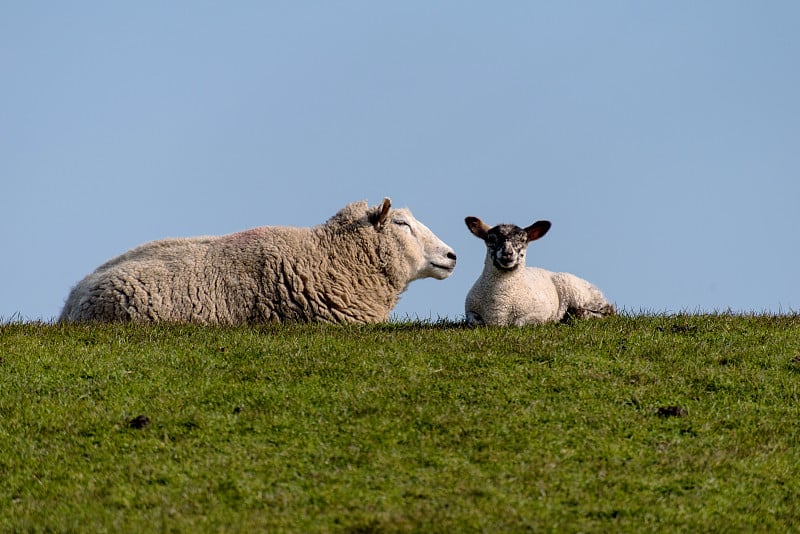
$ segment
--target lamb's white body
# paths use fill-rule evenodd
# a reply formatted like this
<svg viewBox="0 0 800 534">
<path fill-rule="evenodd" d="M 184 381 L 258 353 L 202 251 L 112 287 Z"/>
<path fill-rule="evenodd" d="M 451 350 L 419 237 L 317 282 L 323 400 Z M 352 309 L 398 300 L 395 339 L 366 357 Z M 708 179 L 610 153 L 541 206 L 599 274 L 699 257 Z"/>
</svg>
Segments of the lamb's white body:
<svg viewBox="0 0 800 534">
<path fill-rule="evenodd" d="M 477 218 L 469 217 L 466 222 L 473 233 L 487 242 L 487 252 L 482 273 L 468 293 L 465 303 L 466 321 L 471 325 L 510 325 L 521 326 L 562 320 L 567 313 L 580 317 L 600 317 L 615 313 L 614 306 L 606 300 L 601 291 L 587 281 L 569 273 L 558 273 L 539 268 L 525 266 L 525 248 L 528 242 L 537 239 L 546 233 L 550 225 L 542 221 L 525 229 L 504 225 L 490 228 Z"/>
<path fill-rule="evenodd" d="M 443 279 L 450 275 L 456 263 L 455 253 L 406 209 L 390 209 L 390 199 L 371 209 L 365 202 L 349 204 L 326 223 L 312 228 L 262 227 L 224 236 L 161 240 L 145 244 L 105 263 L 75 286 L 66 301 L 60 321 L 88 321 L 187 322 L 205 324 L 229 324 L 302 321 L 372 323 L 387 320 L 400 295 L 412 280 L 428 277 Z"/>
<path fill-rule="evenodd" d="M 585 280 L 568 273 L 558 273 L 535 267 L 528 267 L 508 273 L 499 271 L 492 265 L 487 265 L 484 270 L 467 295 L 465 306 L 467 322 L 473 325 L 510 325 L 519 326 L 549 322 L 556 322 L 562 320 L 568 311 L 579 317 L 598 317 L 610 314 L 614 309 L 605 299 L 600 290 Z"/>
</svg>

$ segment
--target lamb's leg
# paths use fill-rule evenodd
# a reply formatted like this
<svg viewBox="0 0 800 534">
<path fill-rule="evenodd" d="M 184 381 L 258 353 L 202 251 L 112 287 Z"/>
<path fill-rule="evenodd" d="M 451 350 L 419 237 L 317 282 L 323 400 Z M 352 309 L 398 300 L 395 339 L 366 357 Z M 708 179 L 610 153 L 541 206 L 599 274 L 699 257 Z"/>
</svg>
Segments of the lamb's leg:
<svg viewBox="0 0 800 534">
<path fill-rule="evenodd" d="M 616 314 L 615 307 L 607 300 L 599 289 L 587 281 L 569 273 L 553 273 L 553 280 L 559 294 L 560 304 L 559 310 L 561 319 L 567 316 L 579 318 L 598 318 Z"/>
<path fill-rule="evenodd" d="M 613 305 L 609 304 L 604 304 L 595 309 L 583 308 L 568 308 L 566 314 L 579 318 L 599 318 L 611 315 L 615 315 L 616 311 Z"/>
</svg>

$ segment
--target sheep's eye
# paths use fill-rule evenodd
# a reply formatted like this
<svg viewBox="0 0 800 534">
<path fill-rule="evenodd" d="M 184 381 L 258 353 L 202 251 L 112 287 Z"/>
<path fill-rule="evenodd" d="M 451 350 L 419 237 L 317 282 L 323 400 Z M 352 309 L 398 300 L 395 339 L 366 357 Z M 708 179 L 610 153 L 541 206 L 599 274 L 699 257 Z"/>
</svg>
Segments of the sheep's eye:
<svg viewBox="0 0 800 534">
<path fill-rule="evenodd" d="M 495 245 L 497 241 L 497 237 L 495 235 L 491 234 L 487 236 L 486 240 L 489 245 Z"/>
<path fill-rule="evenodd" d="M 409 235 L 414 236 L 416 235 L 414 230 L 411 225 L 407 220 L 401 219 L 397 219 L 392 222 L 398 226 L 404 231 L 408 233 Z"/>
</svg>

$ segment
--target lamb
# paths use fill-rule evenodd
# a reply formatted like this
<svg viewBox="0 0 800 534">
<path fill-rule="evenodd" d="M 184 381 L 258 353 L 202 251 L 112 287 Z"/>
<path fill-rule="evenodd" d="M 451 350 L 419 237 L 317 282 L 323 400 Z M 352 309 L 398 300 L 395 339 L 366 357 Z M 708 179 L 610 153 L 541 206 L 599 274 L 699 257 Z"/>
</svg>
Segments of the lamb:
<svg viewBox="0 0 800 534">
<path fill-rule="evenodd" d="M 429 277 L 441 280 L 452 274 L 456 264 L 456 253 L 406 209 L 391 209 L 391 199 L 385 198 L 380 205 L 369 207 L 365 201 L 348 204 L 324 224 L 309 228 L 266 226 L 222 236 L 168 239 L 146 243 L 104 263 L 75 286 L 69 294 L 59 320 L 66 322 L 168 322 L 210 324 L 252 324 L 276 322 L 376 323 L 387 320 L 400 295 L 413 280 Z"/>
<path fill-rule="evenodd" d="M 468 325 L 513 325 L 518 326 L 563 320 L 568 314 L 577 317 L 600 317 L 616 314 L 614 306 L 606 300 L 600 290 L 585 280 L 569 273 L 556 273 L 544 269 L 525 266 L 526 249 L 529 243 L 544 236 L 551 227 L 550 221 L 538 221 L 524 229 L 512 224 L 502 224 L 491 227 L 478 217 L 465 217 L 465 222 L 471 233 L 485 241 L 487 248 L 483 271 L 467 295 L 465 303 L 466 320 Z"/>
</svg>

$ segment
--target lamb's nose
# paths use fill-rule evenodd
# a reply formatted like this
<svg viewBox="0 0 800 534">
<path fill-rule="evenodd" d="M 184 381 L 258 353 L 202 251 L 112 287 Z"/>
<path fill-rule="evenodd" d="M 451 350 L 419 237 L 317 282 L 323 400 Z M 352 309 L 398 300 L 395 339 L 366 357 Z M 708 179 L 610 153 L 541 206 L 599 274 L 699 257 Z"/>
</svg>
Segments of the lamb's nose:
<svg viewBox="0 0 800 534">
<path fill-rule="evenodd" d="M 455 253 L 451 251 L 447 253 L 447 258 L 455 261 L 457 258 Z"/>
</svg>

